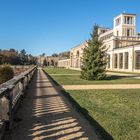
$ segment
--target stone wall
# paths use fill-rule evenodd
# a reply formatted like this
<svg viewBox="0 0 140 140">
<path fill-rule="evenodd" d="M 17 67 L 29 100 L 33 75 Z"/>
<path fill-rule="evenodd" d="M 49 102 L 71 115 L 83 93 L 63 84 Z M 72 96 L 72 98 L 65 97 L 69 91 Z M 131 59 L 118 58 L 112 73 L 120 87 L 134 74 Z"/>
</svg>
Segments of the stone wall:
<svg viewBox="0 0 140 140">
<path fill-rule="evenodd" d="M 32 78 L 35 72 L 37 67 L 35 66 L 33 67 L 17 76 L 16 76 L 12 79 L 8 81 L 7 82 L 0 85 L 0 140 L 1 140 L 6 128 L 10 129 L 12 127 L 14 114 L 15 110 L 17 107 L 21 99 L 24 95 L 24 91 L 28 85 Z"/>
<path fill-rule="evenodd" d="M 70 68 L 70 61 L 71 63 L 70 59 L 66 59 L 62 60 L 59 60 L 58 63 L 58 67 Z"/>
</svg>

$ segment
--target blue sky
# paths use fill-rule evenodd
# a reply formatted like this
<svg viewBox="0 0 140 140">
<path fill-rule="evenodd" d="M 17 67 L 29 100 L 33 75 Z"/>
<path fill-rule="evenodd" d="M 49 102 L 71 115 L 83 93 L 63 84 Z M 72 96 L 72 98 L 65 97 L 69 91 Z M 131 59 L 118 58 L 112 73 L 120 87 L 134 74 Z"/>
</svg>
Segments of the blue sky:
<svg viewBox="0 0 140 140">
<path fill-rule="evenodd" d="M 124 11 L 128 13 L 137 13 L 137 32 L 140 32 L 140 0 L 0 0 L 0 49 L 6 49 L 13 48 L 17 50 L 25 49 L 29 53 L 35 55 L 39 55 L 43 53 L 50 55 L 53 53 L 57 53 L 69 50 L 71 48 L 81 43 L 86 40 L 90 38 L 90 33 L 95 22 L 96 23 L 101 26 L 104 26 L 112 28 L 113 24 L 113 17 L 119 14 Z"/>
</svg>

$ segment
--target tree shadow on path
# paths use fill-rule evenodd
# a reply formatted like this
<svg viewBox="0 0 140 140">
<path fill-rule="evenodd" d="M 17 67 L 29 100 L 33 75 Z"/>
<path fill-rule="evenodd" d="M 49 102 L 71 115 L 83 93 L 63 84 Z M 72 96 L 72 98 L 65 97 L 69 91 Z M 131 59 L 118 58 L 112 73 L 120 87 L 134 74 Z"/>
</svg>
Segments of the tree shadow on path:
<svg viewBox="0 0 140 140">
<path fill-rule="evenodd" d="M 90 116 L 87 109 L 81 107 L 79 103 L 77 102 L 76 101 L 73 97 L 72 99 L 72 96 L 61 87 L 62 86 L 58 84 L 60 83 L 56 83 L 58 82 L 54 80 L 51 76 L 46 73 L 47 77 L 48 75 L 49 77 L 53 82 L 53 84 L 54 82 L 56 86 L 59 86 L 59 90 L 61 90 L 61 93 L 68 99 L 71 104 L 72 102 L 73 107 L 79 112 L 83 114 L 84 117 L 88 120 L 91 125 L 92 123 L 93 128 L 95 129 L 97 134 L 100 138 L 102 140 L 114 140 L 114 138 L 100 125 L 94 118 Z M 114 77 L 109 77 L 110 81 L 111 80 L 115 78 L 117 79 L 121 78 L 125 78 L 121 76 L 112 76 Z"/>
<path fill-rule="evenodd" d="M 69 105 L 63 98 L 65 97 L 59 95 L 62 94 L 58 92 L 57 88 L 54 88 L 54 83 L 50 82 L 43 82 L 44 79 L 48 80 L 45 74 L 42 72 L 38 70 L 34 76 L 32 81 L 28 88 L 26 96 L 25 96 L 19 109 L 16 114 L 16 117 L 21 119 L 21 121 L 14 122 L 13 128 L 9 134 L 5 139 L 6 140 L 66 140 L 76 140 L 80 139 L 85 140 L 89 139 L 90 140 L 97 140 L 98 138 L 92 133 L 94 133 L 82 118 L 77 115 L 74 114 L 76 114 Z"/>
</svg>

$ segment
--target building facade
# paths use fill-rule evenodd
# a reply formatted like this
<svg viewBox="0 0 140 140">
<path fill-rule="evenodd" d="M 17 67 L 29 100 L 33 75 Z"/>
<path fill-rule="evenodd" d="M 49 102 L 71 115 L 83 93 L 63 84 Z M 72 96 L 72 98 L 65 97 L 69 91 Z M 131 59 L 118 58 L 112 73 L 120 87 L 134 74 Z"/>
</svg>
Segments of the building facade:
<svg viewBox="0 0 140 140">
<path fill-rule="evenodd" d="M 46 57 L 44 56 L 38 56 L 37 59 L 37 65 L 39 66 L 43 66 L 43 62 Z"/>
<path fill-rule="evenodd" d="M 61 67 L 70 68 L 71 59 L 61 59 L 63 60 L 59 60 L 58 63 L 58 67 Z"/>
<path fill-rule="evenodd" d="M 99 39 L 103 41 L 103 48 L 105 48 L 107 53 L 107 60 L 108 58 L 107 68 L 108 70 L 123 71 L 133 71 L 135 72 L 140 71 L 140 38 L 138 34 L 136 32 L 136 16 L 135 14 L 131 14 L 123 13 L 118 16 L 114 18 L 114 28 L 112 29 L 99 28 L 98 32 L 99 36 Z"/>
<path fill-rule="evenodd" d="M 82 64 L 82 57 L 84 49 L 87 45 L 87 42 L 85 42 L 83 43 L 79 45 L 78 45 L 70 50 L 70 67 L 75 68 L 80 68 Z"/>
<path fill-rule="evenodd" d="M 133 14 L 123 13 L 118 16 L 114 18 L 113 22 L 114 24 L 112 29 L 101 27 L 98 29 L 99 41 L 100 39 L 103 43 L 102 47 L 100 48 L 105 50 L 107 54 L 107 70 L 118 71 L 119 71 L 140 72 L 140 34 L 137 34 L 136 31 L 136 14 Z M 87 42 L 85 42 L 75 47 L 70 50 L 70 62 L 69 67 L 77 69 L 81 69 L 80 68 L 82 64 L 82 57 L 84 49 L 87 45 Z"/>
<path fill-rule="evenodd" d="M 40 56 L 37 58 L 37 62 L 39 66 L 43 66 L 44 60 L 46 60 L 46 65 L 49 66 L 58 66 L 58 62 L 60 58 L 59 57 L 45 56 Z"/>
<path fill-rule="evenodd" d="M 46 58 L 47 62 L 47 66 L 58 66 L 58 62 L 60 58 L 59 57 L 47 56 Z"/>
</svg>

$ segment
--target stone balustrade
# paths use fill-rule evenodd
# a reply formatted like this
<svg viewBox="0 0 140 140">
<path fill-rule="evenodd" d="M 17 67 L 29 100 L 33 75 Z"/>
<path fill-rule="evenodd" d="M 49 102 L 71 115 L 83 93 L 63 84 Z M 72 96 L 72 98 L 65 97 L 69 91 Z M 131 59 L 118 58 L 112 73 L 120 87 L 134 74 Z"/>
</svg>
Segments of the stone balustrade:
<svg viewBox="0 0 140 140">
<path fill-rule="evenodd" d="M 12 65 L 10 66 L 14 69 L 28 69 L 33 67 L 33 65 Z M 0 65 L 0 67 L 3 67 L 3 65 Z"/>
<path fill-rule="evenodd" d="M 117 39 L 127 41 L 140 41 L 140 37 L 139 36 L 133 37 L 123 36 L 119 37 L 121 36 L 114 36 L 114 39 Z"/>
<path fill-rule="evenodd" d="M 13 121 L 14 113 L 20 101 L 24 94 L 24 91 L 28 85 L 35 72 L 37 67 L 35 66 L 33 67 L 17 76 L 16 76 L 12 79 L 8 81 L 7 82 L 0 85 L 0 140 L 2 139 L 2 136 L 5 130 L 6 129 L 10 129 L 12 126 Z"/>
</svg>

